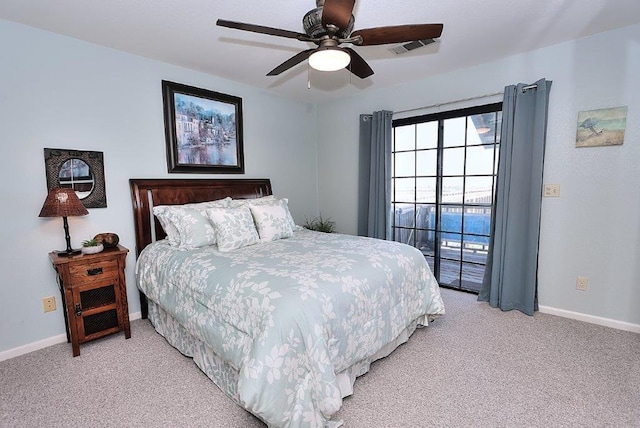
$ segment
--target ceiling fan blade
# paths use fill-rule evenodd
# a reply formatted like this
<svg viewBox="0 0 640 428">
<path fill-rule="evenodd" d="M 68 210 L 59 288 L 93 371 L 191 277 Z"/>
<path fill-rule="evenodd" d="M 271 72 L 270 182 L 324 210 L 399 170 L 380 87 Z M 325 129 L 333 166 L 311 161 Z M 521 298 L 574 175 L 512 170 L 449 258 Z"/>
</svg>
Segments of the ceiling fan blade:
<svg viewBox="0 0 640 428">
<path fill-rule="evenodd" d="M 362 79 L 370 76 L 374 74 L 373 70 L 370 67 L 367 63 L 356 51 L 351 48 L 344 48 L 344 50 L 348 52 L 351 58 L 351 62 L 346 68 L 352 73 L 358 77 Z"/>
<path fill-rule="evenodd" d="M 305 34 L 292 31 L 269 27 L 257 25 L 218 19 L 216 23 L 219 26 L 241 30 L 264 34 L 295 39 L 306 41 L 310 40 L 309 36 Z"/>
<path fill-rule="evenodd" d="M 274 76 L 278 75 L 305 60 L 309 57 L 310 53 L 316 49 L 308 49 L 297 54 L 287 60 L 275 68 L 266 75 L 269 76 Z"/>
<path fill-rule="evenodd" d="M 355 0 L 324 0 L 322 15 L 322 25 L 325 26 L 329 24 L 333 24 L 340 30 L 344 30 L 348 25 L 351 19 L 353 9 L 355 4 Z"/>
<path fill-rule="evenodd" d="M 362 46 L 388 44 L 397 43 L 427 39 L 434 39 L 441 36 L 443 28 L 443 24 L 415 24 L 411 25 L 407 25 L 380 27 L 358 30 L 351 33 L 351 37 L 362 36 L 362 43 L 354 43 Z"/>
</svg>

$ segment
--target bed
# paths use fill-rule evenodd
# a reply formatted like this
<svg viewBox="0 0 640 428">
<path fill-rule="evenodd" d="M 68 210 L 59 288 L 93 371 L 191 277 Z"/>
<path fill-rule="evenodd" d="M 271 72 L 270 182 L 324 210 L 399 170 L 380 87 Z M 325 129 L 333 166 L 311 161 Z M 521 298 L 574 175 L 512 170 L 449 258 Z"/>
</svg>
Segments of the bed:
<svg viewBox="0 0 640 428">
<path fill-rule="evenodd" d="M 245 213 L 245 206 L 255 209 L 262 201 L 270 207 L 283 205 L 282 200 L 273 197 L 270 181 L 266 179 L 130 179 L 134 212 L 137 256 L 136 275 L 144 318 L 148 316 L 158 333 L 183 354 L 193 358 L 198 367 L 227 395 L 271 427 L 340 426 L 330 417 L 340 409 L 343 398 L 351 394 L 355 378 L 367 372 L 371 362 L 388 355 L 421 326 L 444 314 L 444 307 L 437 284 L 421 252 L 404 244 L 361 237 L 313 232 L 297 226 L 287 236 L 227 250 L 219 232 L 217 245 L 180 248 L 173 244 L 153 212 L 154 207 L 226 201 L 224 208 L 205 208 L 207 213 Z M 255 215 L 268 208 L 252 211 L 258 230 L 263 231 Z"/>
</svg>

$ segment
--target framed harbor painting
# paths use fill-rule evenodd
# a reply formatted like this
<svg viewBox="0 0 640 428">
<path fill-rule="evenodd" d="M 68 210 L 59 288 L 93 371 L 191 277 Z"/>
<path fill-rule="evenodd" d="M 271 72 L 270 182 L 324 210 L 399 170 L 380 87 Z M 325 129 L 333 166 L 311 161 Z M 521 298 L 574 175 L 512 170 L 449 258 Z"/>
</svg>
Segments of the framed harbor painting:
<svg viewBox="0 0 640 428">
<path fill-rule="evenodd" d="M 166 144 L 168 173 L 244 173 L 244 163 L 242 121 L 242 98 L 163 80 L 162 85 Z"/>
<path fill-rule="evenodd" d="M 589 147 L 604 146 L 623 145 L 626 126 L 627 106 L 623 107 L 619 107 L 579 112 L 577 122 L 576 147 Z"/>
</svg>

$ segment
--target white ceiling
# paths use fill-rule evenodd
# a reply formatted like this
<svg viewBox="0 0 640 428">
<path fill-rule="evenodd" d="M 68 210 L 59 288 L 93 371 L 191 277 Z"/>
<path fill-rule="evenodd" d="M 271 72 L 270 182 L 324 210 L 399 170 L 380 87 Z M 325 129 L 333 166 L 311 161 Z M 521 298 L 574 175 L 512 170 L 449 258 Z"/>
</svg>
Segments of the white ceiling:
<svg viewBox="0 0 640 428">
<path fill-rule="evenodd" d="M 303 32 L 301 20 L 304 14 L 315 7 L 314 0 L 277 1 L 253 0 L 1 0 L 0 18 L 20 23 L 131 53 L 196 70 L 271 91 L 289 98 L 311 102 L 320 102 L 423 78 L 640 22 L 640 0 L 402 0 L 358 0 L 354 9 L 355 29 L 392 25 L 423 23 L 444 23 L 444 31 L 438 42 L 400 56 L 391 53 L 388 46 L 354 47 L 376 72 L 372 77 L 362 80 L 343 70 L 336 72 L 309 71 L 311 89 L 307 89 L 308 68 L 305 61 L 277 77 L 265 77 L 267 72 L 299 51 L 316 46 L 295 40 L 219 27 L 214 24 L 218 18 Z"/>
</svg>

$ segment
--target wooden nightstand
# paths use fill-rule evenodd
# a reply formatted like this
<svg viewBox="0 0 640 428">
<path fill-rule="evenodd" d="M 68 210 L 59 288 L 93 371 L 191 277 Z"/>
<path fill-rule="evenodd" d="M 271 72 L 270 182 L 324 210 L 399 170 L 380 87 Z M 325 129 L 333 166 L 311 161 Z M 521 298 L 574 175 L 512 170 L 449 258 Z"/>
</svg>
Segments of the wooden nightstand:
<svg viewBox="0 0 640 428">
<path fill-rule="evenodd" d="M 72 343 L 73 357 L 80 355 L 79 344 L 101 337 L 124 330 L 126 339 L 131 337 L 128 310 L 125 275 L 124 270 L 128 249 L 119 245 L 114 248 L 106 249 L 99 253 L 91 255 L 82 255 L 67 257 L 60 257 L 54 252 L 49 253 L 49 257 L 58 275 L 58 281 L 62 297 L 67 331 L 67 340 Z"/>
</svg>

